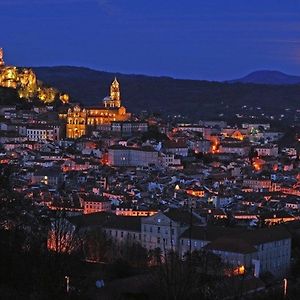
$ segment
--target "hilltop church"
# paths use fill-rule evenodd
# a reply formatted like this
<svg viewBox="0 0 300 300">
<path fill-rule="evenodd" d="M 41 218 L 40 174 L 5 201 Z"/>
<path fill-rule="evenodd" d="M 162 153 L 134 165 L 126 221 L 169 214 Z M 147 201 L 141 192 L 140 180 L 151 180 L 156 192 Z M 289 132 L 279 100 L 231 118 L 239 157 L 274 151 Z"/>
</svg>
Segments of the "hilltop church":
<svg viewBox="0 0 300 300">
<path fill-rule="evenodd" d="M 111 85 L 110 90 L 110 96 L 104 98 L 102 107 L 98 107 L 80 108 L 79 104 L 73 108 L 69 108 L 66 117 L 67 121 L 66 128 L 66 134 L 67 138 L 75 139 L 85 135 L 88 127 L 92 127 L 103 124 L 109 124 L 114 121 L 125 121 L 130 120 L 131 114 L 126 112 L 126 108 L 123 106 L 121 106 L 120 89 L 120 85 L 116 78 L 115 78 Z"/>
</svg>

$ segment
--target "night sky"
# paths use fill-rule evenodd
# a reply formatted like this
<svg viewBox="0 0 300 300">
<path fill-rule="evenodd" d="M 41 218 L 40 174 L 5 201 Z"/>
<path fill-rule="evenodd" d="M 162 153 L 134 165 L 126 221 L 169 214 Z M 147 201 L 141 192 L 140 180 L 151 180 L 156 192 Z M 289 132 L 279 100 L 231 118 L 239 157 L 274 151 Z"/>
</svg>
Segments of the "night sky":
<svg viewBox="0 0 300 300">
<path fill-rule="evenodd" d="M 292 74 L 300 75 L 300 0 L 131 0 L 0 0 L 0 45 L 5 51 L 5 59 L 8 64 L 30 66 L 74 65 L 115 72 L 173 76 L 179 78 L 222 80 L 240 77 L 251 71 L 262 69 L 278 70 Z"/>
</svg>

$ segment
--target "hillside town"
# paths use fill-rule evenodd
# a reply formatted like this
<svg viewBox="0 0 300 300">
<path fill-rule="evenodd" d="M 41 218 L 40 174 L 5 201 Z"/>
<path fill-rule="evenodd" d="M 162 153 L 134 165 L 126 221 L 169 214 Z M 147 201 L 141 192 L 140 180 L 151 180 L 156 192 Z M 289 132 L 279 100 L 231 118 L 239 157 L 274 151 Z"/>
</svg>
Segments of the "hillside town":
<svg viewBox="0 0 300 300">
<path fill-rule="evenodd" d="M 139 1 L 109 0 L 0 0 L 0 200 L 0 300 L 300 300 L 300 38 L 300 1 L 240 0 Z"/>
<path fill-rule="evenodd" d="M 255 121 L 230 124 L 223 120 L 201 120 L 197 123 L 166 122 L 163 118 L 151 115 L 137 116 L 127 113 L 121 102 L 119 83 L 115 77 L 110 89 L 110 93 L 99 107 L 85 107 L 74 102 L 56 109 L 51 106 L 33 106 L 29 109 L 19 109 L 13 104 L 0 107 L 0 141 L 1 145 L 0 160 L 3 178 L 6 176 L 12 192 L 31 204 L 21 212 L 26 216 L 35 210 L 50 222 L 50 228 L 46 231 L 48 251 L 68 253 L 76 250 L 71 240 L 75 232 L 85 235 L 92 230 L 100 231 L 114 245 L 136 244 L 149 253 L 159 250 L 163 257 L 173 250 L 182 260 L 187 254 L 197 251 L 214 254 L 227 266 L 223 276 L 246 276 L 248 281 L 257 283 L 246 292 L 253 293 L 267 288 L 262 278 L 267 275 L 275 280 L 287 278 L 295 264 L 299 263 L 300 257 L 292 257 L 292 237 L 300 231 L 300 184 L 299 145 L 296 132 L 288 141 L 290 130 L 270 123 Z M 8 230 L 18 225 L 14 215 L 1 212 L 1 227 Z M 52 228 L 56 223 L 59 212 L 59 220 L 68 230 L 64 239 Z M 95 255 L 86 259 L 95 263 L 103 261 L 103 257 Z M 3 204 L 8 198 L 3 196 L 1 200 Z"/>
</svg>

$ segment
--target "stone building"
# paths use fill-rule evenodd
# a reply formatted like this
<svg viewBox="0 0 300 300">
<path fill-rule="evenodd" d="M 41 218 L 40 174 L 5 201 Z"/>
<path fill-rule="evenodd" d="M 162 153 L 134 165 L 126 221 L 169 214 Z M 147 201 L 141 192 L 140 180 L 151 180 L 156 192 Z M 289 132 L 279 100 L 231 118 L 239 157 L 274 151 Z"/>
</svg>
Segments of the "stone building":
<svg viewBox="0 0 300 300">
<path fill-rule="evenodd" d="M 131 114 L 126 112 L 126 108 L 121 105 L 120 90 L 120 86 L 116 78 L 111 84 L 110 91 L 110 96 L 103 98 L 103 106 L 97 107 L 81 108 L 78 104 L 73 108 L 69 108 L 67 113 L 65 117 L 67 122 L 66 127 L 66 134 L 68 138 L 76 139 L 87 134 L 89 128 L 94 128 L 98 125 L 109 124 L 116 121 L 125 121 L 130 120 Z"/>
</svg>

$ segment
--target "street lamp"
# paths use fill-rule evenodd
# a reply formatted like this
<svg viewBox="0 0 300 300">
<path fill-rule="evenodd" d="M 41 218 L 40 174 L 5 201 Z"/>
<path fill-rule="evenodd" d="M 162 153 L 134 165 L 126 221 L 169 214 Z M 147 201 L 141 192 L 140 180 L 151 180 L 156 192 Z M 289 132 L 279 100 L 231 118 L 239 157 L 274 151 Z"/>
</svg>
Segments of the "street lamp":
<svg viewBox="0 0 300 300">
<path fill-rule="evenodd" d="M 284 286 L 283 285 L 284 291 L 284 297 L 285 299 L 287 295 L 288 281 L 285 277 L 283 280 Z"/>
<path fill-rule="evenodd" d="M 69 285 L 70 281 L 70 277 L 69 276 L 65 276 L 66 284 L 66 292 L 69 293 L 70 286 Z"/>
</svg>

